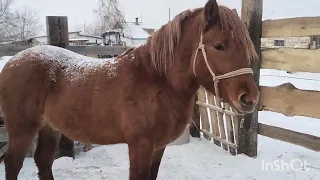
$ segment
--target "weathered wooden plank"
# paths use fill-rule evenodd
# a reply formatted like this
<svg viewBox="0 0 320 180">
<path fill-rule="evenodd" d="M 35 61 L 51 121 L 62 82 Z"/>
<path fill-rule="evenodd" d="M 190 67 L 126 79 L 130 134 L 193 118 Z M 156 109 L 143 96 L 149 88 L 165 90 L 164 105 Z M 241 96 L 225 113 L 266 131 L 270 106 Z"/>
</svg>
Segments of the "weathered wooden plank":
<svg viewBox="0 0 320 180">
<path fill-rule="evenodd" d="M 297 17 L 295 18 L 280 19 L 274 20 L 267 20 L 263 21 L 262 30 L 262 36 L 263 38 L 274 37 L 288 37 L 303 36 L 320 35 L 320 17 Z"/>
<path fill-rule="evenodd" d="M 312 49 L 295 49 L 283 48 L 279 48 L 277 49 L 266 49 L 262 50 L 262 68 L 265 69 L 271 69 L 284 70 L 290 72 L 303 72 L 320 73 L 320 66 L 315 65 L 320 63 L 320 49 L 310 50 Z"/>
<path fill-rule="evenodd" d="M 320 150 L 320 137 L 315 136 L 298 132 L 268 125 L 263 124 L 259 123 L 259 129 L 258 133 L 261 135 L 278 140 L 282 141 L 301 146 L 314 151 L 319 152 Z"/>
<path fill-rule="evenodd" d="M 241 119 L 237 117 L 233 117 L 234 129 L 235 143 L 236 144 L 238 145 L 239 143 L 239 137 L 240 123 Z"/>
<path fill-rule="evenodd" d="M 107 58 L 119 55 L 120 54 L 130 48 L 131 47 L 123 46 L 69 46 L 65 49 L 68 49 L 79 54 L 85 55 L 90 57 L 101 58 Z M 31 47 L 33 46 L 0 46 L 0 56 L 13 56 L 19 52 Z"/>
<path fill-rule="evenodd" d="M 269 111 L 281 113 L 287 116 L 303 116 L 316 118 L 320 118 L 319 104 L 320 100 L 320 92 L 316 91 L 308 90 L 302 90 L 298 89 L 293 85 L 289 83 L 286 83 L 279 86 L 273 87 L 269 87 L 261 86 L 261 101 L 260 110 L 264 110 Z"/>
<path fill-rule="evenodd" d="M 200 106 L 206 107 L 212 110 L 227 114 L 227 115 L 234 116 L 238 116 L 233 112 L 228 110 L 224 110 L 221 108 L 214 106 L 210 104 L 205 103 L 198 101 L 195 103 L 198 104 Z"/>
<path fill-rule="evenodd" d="M 235 149 L 237 148 L 237 145 L 229 142 L 226 140 L 214 135 L 214 134 L 211 133 L 203 129 L 201 131 L 208 136 L 216 140 L 221 142 L 222 143 L 227 146 L 229 146 Z"/>
<path fill-rule="evenodd" d="M 223 139 L 227 140 L 226 135 L 226 133 L 223 114 L 224 113 L 218 112 L 217 115 L 220 128 L 220 137 Z M 221 103 L 221 101 L 219 99 L 215 98 L 215 104 L 218 108 L 222 108 Z M 224 148 L 227 152 L 228 150 L 228 146 L 225 144 L 223 144 L 223 150 Z"/>
<path fill-rule="evenodd" d="M 226 120 L 227 129 L 227 133 L 228 141 L 232 143 L 235 143 L 234 135 L 234 131 L 232 123 L 232 116 L 225 114 Z M 236 155 L 236 149 L 235 149 L 231 147 L 229 147 L 230 152 L 232 155 Z M 231 108 L 229 104 L 225 104 L 225 107 L 223 107 L 227 110 L 231 110 Z"/>
<path fill-rule="evenodd" d="M 208 113 L 207 108 L 200 106 L 199 108 L 201 119 L 202 130 L 203 129 L 204 129 L 210 132 L 210 127 Z M 202 102 L 206 102 L 205 89 L 205 88 L 201 86 L 197 92 L 198 98 L 198 100 Z M 205 134 L 204 133 L 204 138 L 209 139 L 207 140 L 211 140 L 211 138 Z"/>
<path fill-rule="evenodd" d="M 210 106 L 205 106 L 206 104 L 204 103 L 204 107 L 208 107 L 209 109 L 211 120 L 211 122 L 212 132 L 215 136 L 220 137 L 219 124 L 218 125 L 217 111 L 210 108 L 211 106 L 216 108 L 216 107 L 211 105 L 211 104 L 215 104 L 215 99 L 213 94 L 208 92 L 207 93 L 208 102 Z M 214 144 L 216 144 L 216 145 L 221 147 L 221 142 L 215 139 L 214 140 Z M 199 104 L 200 106 L 202 105 L 200 104 Z"/>
<path fill-rule="evenodd" d="M 47 40 L 48 44 L 60 47 L 67 48 L 69 45 L 68 23 L 68 17 L 66 16 L 46 16 L 47 37 Z"/>
</svg>

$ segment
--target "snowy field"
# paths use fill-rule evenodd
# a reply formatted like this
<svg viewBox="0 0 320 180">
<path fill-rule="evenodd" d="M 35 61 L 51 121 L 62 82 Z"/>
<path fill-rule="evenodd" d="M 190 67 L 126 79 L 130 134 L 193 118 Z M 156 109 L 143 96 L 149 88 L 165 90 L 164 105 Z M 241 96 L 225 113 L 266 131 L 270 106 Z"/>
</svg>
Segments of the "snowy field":
<svg viewBox="0 0 320 180">
<path fill-rule="evenodd" d="M 304 148 L 265 137 L 259 136 L 258 143 L 258 157 L 254 159 L 241 155 L 235 157 L 205 140 L 201 140 L 192 138 L 190 143 L 182 146 L 170 146 L 166 149 L 159 172 L 159 179 L 162 180 L 266 180 L 320 180 L 320 153 L 314 152 Z M 127 180 L 129 173 L 129 166 L 127 145 L 123 144 L 116 145 L 94 147 L 91 151 L 77 155 L 75 160 L 68 158 L 61 158 L 56 160 L 53 167 L 55 180 Z M 288 74 L 282 71 L 268 70 L 261 70 L 261 85 L 268 86 L 275 86 L 286 82 L 290 82 L 300 89 L 320 90 L 320 74 L 298 73 L 294 74 Z M 304 117 L 286 117 L 278 113 L 266 112 L 259 112 L 259 122 L 289 129 L 318 136 L 320 136 L 320 121 L 316 119 Z M 33 160 L 27 157 L 19 176 L 19 180 L 37 180 L 37 170 Z M 3 162 L 0 166 L 0 179 L 5 179 Z M 0 60 L 0 70 L 4 64 L 6 60 Z"/>
</svg>

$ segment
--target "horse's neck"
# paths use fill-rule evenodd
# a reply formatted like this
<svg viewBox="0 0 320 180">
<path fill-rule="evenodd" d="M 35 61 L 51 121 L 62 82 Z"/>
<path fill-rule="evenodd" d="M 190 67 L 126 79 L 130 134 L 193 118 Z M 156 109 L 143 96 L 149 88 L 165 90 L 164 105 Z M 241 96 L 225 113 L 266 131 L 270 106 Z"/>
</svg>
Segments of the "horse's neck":
<svg viewBox="0 0 320 180">
<path fill-rule="evenodd" d="M 175 49 L 174 57 L 174 61 L 173 65 L 169 68 L 166 74 L 166 76 L 168 80 L 176 90 L 187 92 L 190 94 L 194 94 L 199 87 L 199 84 L 197 83 L 194 75 L 192 69 L 192 65 L 191 60 L 197 48 L 198 41 L 198 38 L 188 38 L 192 36 L 198 36 L 193 33 L 199 31 L 193 31 L 189 29 L 190 30 L 187 29 L 181 40 L 179 44 Z M 199 25 L 193 25 L 193 27 L 199 27 Z"/>
<path fill-rule="evenodd" d="M 172 66 L 168 68 L 168 70 L 166 74 L 162 76 L 159 76 L 154 69 L 151 63 L 151 56 L 149 48 L 149 44 L 140 47 L 136 49 L 131 53 L 136 53 L 138 58 L 134 60 L 139 61 L 142 67 L 144 73 L 141 73 L 148 76 L 149 81 L 156 83 L 161 89 L 170 89 L 178 94 L 191 98 L 196 91 L 199 87 L 196 83 L 192 78 L 188 72 L 189 66 L 179 58 L 189 58 L 191 58 L 192 54 L 191 52 L 187 53 L 181 53 L 186 55 L 183 57 L 176 57 L 178 58 L 176 62 L 174 62 Z"/>
</svg>

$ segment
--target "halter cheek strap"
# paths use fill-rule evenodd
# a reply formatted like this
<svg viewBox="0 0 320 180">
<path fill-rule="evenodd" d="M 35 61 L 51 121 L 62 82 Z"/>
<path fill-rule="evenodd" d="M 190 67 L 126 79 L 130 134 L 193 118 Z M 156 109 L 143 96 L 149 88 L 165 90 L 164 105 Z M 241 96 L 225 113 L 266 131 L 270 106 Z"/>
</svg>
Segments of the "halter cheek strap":
<svg viewBox="0 0 320 180">
<path fill-rule="evenodd" d="M 211 68 L 208 62 L 207 55 L 205 50 L 205 46 L 203 43 L 203 37 L 202 33 L 201 33 L 199 45 L 196 51 L 193 62 L 193 70 L 195 77 L 196 75 L 195 66 L 198 53 L 199 49 L 200 51 L 201 49 L 204 60 L 209 71 L 212 76 L 214 84 L 215 94 L 217 99 L 219 100 L 221 99 L 219 95 L 219 89 L 218 84 L 220 80 L 229 78 L 246 74 L 253 74 L 253 72 L 251 68 L 243 68 L 233 71 L 227 73 L 222 75 L 216 76 L 212 69 Z"/>
</svg>

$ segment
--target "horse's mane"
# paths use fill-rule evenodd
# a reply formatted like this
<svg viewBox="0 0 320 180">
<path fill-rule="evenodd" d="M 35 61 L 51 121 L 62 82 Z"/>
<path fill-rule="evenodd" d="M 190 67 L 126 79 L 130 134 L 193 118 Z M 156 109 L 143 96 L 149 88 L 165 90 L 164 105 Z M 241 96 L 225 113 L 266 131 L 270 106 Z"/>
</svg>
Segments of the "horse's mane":
<svg viewBox="0 0 320 180">
<path fill-rule="evenodd" d="M 153 33 L 151 37 L 149 37 L 148 42 L 150 46 L 151 59 L 151 63 L 156 72 L 160 75 L 165 74 L 167 69 L 173 62 L 173 54 L 175 47 L 179 45 L 182 33 L 182 25 L 183 21 L 191 15 L 195 11 L 187 10 L 177 15 L 172 21 L 167 24 L 162 26 L 160 29 Z M 245 50 L 246 58 L 249 60 L 256 59 L 258 56 L 256 52 L 253 44 L 248 33 L 247 29 L 237 14 L 230 9 L 224 6 L 219 6 L 219 13 L 221 26 L 222 30 L 231 30 L 235 39 Z"/>
<path fill-rule="evenodd" d="M 151 59 L 153 68 L 154 68 L 159 75 L 163 74 L 166 72 L 167 66 L 171 65 L 173 61 L 173 53 L 176 46 L 178 45 L 181 38 L 182 30 L 182 21 L 188 17 L 192 12 L 193 11 L 187 10 L 179 14 L 172 20 L 167 24 L 161 27 L 160 29 L 153 33 L 153 34 L 148 40 L 150 44 Z"/>
</svg>

